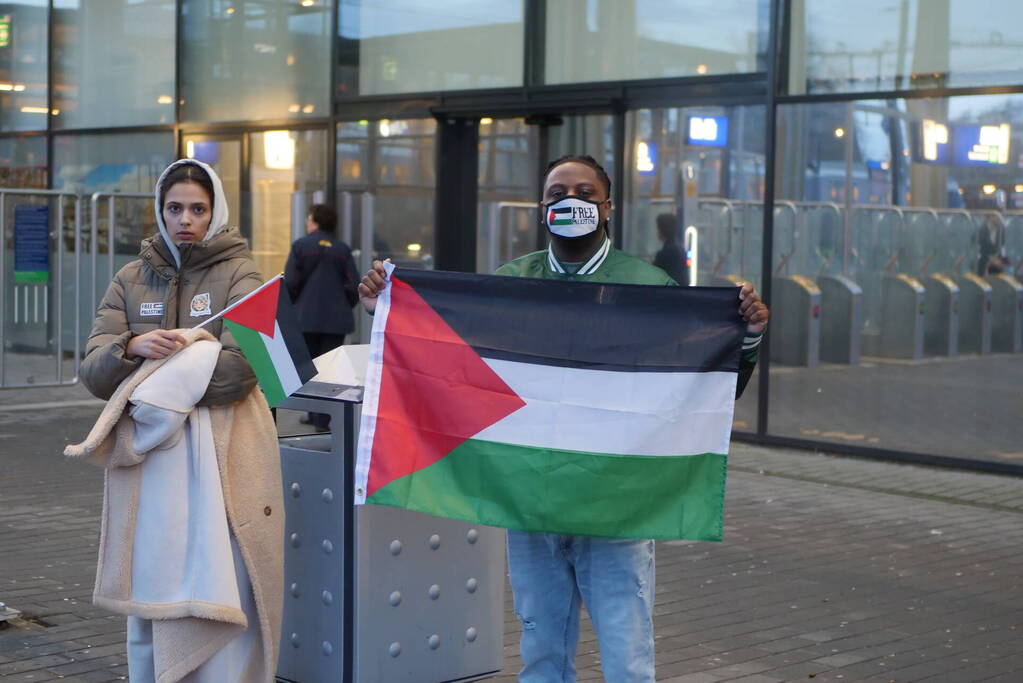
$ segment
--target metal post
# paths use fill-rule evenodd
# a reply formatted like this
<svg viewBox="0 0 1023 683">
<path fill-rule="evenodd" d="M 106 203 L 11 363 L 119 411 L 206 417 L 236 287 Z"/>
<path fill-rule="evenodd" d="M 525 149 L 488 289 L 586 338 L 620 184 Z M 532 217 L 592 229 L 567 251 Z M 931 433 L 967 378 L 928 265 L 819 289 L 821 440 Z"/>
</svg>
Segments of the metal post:
<svg viewBox="0 0 1023 683">
<path fill-rule="evenodd" d="M 352 240 L 353 235 L 352 220 L 352 196 L 350 192 L 345 191 L 341 193 L 341 238 L 350 248 L 354 247 Z"/>
<path fill-rule="evenodd" d="M 116 232 L 115 213 L 115 197 L 112 193 L 108 199 L 108 275 L 107 282 L 112 281 L 114 274 L 115 246 Z"/>
<path fill-rule="evenodd" d="M 362 217 L 360 229 L 361 254 L 360 258 L 361 264 L 360 272 L 365 273 L 372 267 L 373 259 L 373 238 L 374 232 L 373 228 L 374 216 L 374 195 L 370 192 L 363 192 L 361 198 L 361 205 Z"/>
<path fill-rule="evenodd" d="M 58 212 L 56 232 L 56 245 L 57 265 L 54 279 L 55 295 L 55 306 L 57 310 L 56 321 L 56 379 L 58 383 L 62 383 L 63 377 L 62 357 L 63 353 L 63 317 L 61 313 L 62 291 L 62 279 L 63 257 L 62 234 L 64 222 L 64 195 L 56 198 L 58 205 Z"/>
<path fill-rule="evenodd" d="M 73 289 L 74 293 L 74 377 L 76 382 L 79 375 L 81 356 L 81 340 L 80 336 L 81 328 L 80 314 L 81 298 L 81 265 L 80 252 L 81 230 L 81 196 L 75 196 L 74 251 L 74 266 L 75 276 Z M 58 306 L 58 315 L 62 315 L 62 310 Z"/>
<path fill-rule="evenodd" d="M 7 285 L 6 278 L 6 193 L 0 191 L 0 386 L 4 385 L 5 375 L 5 353 L 6 294 Z"/>
<path fill-rule="evenodd" d="M 98 203 L 101 193 L 97 192 L 91 196 L 91 212 L 90 253 L 91 267 L 90 310 L 95 311 L 97 307 L 97 301 L 96 286 L 98 270 L 97 258 L 98 228 Z"/>
</svg>

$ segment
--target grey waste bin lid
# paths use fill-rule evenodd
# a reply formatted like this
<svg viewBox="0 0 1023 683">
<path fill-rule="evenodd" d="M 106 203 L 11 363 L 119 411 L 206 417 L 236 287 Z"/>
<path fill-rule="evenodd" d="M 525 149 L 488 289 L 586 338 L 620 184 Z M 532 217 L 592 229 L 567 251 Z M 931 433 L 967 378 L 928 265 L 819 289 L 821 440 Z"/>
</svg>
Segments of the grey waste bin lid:
<svg viewBox="0 0 1023 683">
<path fill-rule="evenodd" d="M 319 399 L 350 403 L 359 403 L 363 402 L 364 387 L 328 383 L 312 380 L 304 385 L 292 395 L 295 397 Z"/>
<path fill-rule="evenodd" d="M 285 437 L 279 437 L 279 442 L 280 446 L 303 450 L 325 452 L 331 452 L 332 444 L 330 433 L 320 434 Z"/>
</svg>

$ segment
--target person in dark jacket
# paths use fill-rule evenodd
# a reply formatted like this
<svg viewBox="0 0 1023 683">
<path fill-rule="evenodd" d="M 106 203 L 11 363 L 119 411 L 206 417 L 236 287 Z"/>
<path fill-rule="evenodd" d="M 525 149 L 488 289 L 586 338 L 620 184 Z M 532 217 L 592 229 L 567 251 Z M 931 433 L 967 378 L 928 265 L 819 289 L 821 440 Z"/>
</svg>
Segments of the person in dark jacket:
<svg viewBox="0 0 1023 683">
<path fill-rule="evenodd" d="M 355 322 L 352 310 L 358 300 L 356 287 L 358 281 L 350 247 L 335 237 L 337 214 L 331 207 L 321 204 L 311 206 L 306 223 L 307 235 L 294 242 L 285 267 L 285 283 L 295 306 L 298 322 L 313 359 L 343 344 L 346 335 L 354 332 Z M 329 426 L 329 415 L 311 413 L 305 421 L 323 430 Z"/>
<path fill-rule="evenodd" d="M 656 216 L 657 234 L 664 246 L 656 253 L 653 265 L 663 270 L 676 282 L 681 285 L 686 285 L 688 281 L 685 275 L 685 257 L 677 239 L 676 216 L 670 213 L 663 213 Z"/>
</svg>

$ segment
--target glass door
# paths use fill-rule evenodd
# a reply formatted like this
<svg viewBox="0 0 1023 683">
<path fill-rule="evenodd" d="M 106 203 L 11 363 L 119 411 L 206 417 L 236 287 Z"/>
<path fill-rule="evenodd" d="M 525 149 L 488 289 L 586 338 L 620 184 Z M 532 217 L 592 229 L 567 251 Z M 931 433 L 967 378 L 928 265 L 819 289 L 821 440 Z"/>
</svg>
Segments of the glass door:
<svg viewBox="0 0 1023 683">
<path fill-rule="evenodd" d="M 432 119 L 378 119 L 338 123 L 336 134 L 337 156 L 337 208 L 339 215 L 339 234 L 352 248 L 358 270 L 363 273 L 369 269 L 373 260 L 389 258 L 400 267 L 432 268 L 434 261 L 435 234 L 434 230 L 435 150 L 436 121 Z M 371 319 L 363 313 L 357 316 L 357 340 L 367 342 Z"/>
<path fill-rule="evenodd" d="M 501 119 L 481 118 L 479 128 L 479 150 L 476 272 L 491 273 L 504 263 L 547 246 L 547 234 L 539 221 L 540 175 L 551 160 L 568 154 L 593 156 L 613 179 L 614 172 L 613 115 L 597 114 L 572 116 L 545 116 L 534 119 L 518 118 Z"/>
<path fill-rule="evenodd" d="M 327 130 L 272 130 L 249 134 L 248 145 L 250 152 L 247 164 L 247 192 L 250 227 L 246 234 L 250 237 L 253 255 L 264 276 L 268 277 L 283 271 L 293 241 L 305 234 L 305 220 L 312 205 L 325 202 L 327 178 Z"/>
<path fill-rule="evenodd" d="M 183 139 L 185 157 L 204 162 L 211 166 L 220 176 L 228 202 L 230 223 L 236 225 L 242 224 L 241 207 L 243 143 L 242 135 L 230 136 L 185 135 Z"/>
<path fill-rule="evenodd" d="M 327 131 L 315 130 L 273 130 L 248 133 L 207 135 L 201 134 L 186 134 L 183 138 L 185 156 L 207 163 L 220 175 L 229 207 L 229 224 L 240 226 L 242 234 L 248 241 L 254 258 L 265 278 L 283 271 L 291 243 L 304 233 L 305 218 L 312 204 L 326 201 L 327 169 Z"/>
</svg>

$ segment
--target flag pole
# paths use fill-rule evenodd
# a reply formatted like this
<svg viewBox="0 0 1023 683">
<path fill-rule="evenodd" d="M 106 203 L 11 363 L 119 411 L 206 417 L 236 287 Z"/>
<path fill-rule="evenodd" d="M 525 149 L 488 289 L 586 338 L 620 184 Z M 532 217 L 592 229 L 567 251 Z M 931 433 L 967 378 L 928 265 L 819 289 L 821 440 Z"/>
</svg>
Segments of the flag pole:
<svg viewBox="0 0 1023 683">
<path fill-rule="evenodd" d="M 283 273 L 280 273 L 261 285 L 256 289 L 243 297 L 234 303 L 228 306 L 215 315 L 205 320 L 199 324 L 189 329 L 190 332 L 201 328 L 221 317 L 271 285 L 275 282 L 283 278 Z"/>
</svg>

